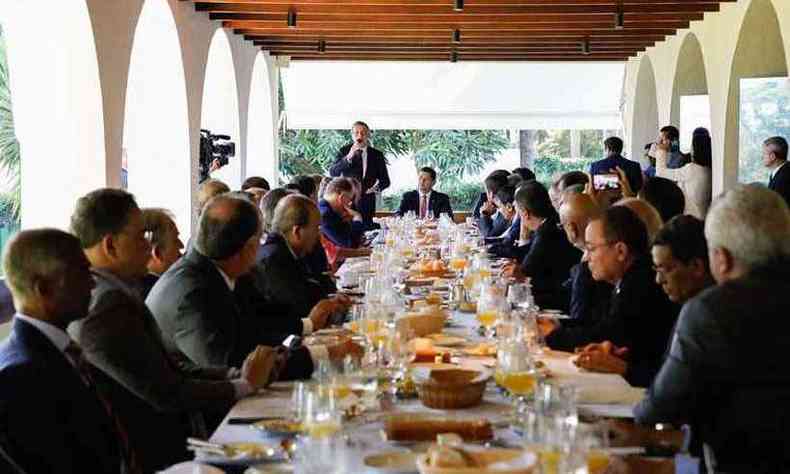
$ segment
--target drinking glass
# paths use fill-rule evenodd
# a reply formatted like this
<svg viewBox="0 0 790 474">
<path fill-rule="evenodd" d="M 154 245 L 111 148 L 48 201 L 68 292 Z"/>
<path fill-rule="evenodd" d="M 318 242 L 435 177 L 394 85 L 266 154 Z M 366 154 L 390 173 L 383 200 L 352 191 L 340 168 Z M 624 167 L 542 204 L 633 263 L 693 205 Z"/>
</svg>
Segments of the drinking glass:
<svg viewBox="0 0 790 474">
<path fill-rule="evenodd" d="M 337 402 L 335 394 L 333 390 L 322 389 L 319 385 L 318 390 L 311 390 L 306 395 L 304 423 L 306 432 L 311 438 L 321 438 L 330 437 L 341 430 L 341 413 L 337 406 Z"/>
<path fill-rule="evenodd" d="M 528 303 L 530 294 L 528 286 L 524 283 L 512 282 L 509 286 L 507 292 L 507 300 L 513 309 L 523 308 L 526 303 Z"/>
<path fill-rule="evenodd" d="M 477 304 L 477 318 L 480 324 L 485 330 L 486 337 L 493 338 L 496 325 L 499 318 L 499 312 L 501 308 L 500 301 L 498 301 L 497 296 L 491 289 L 485 285 L 481 285 L 480 297 Z"/>
</svg>

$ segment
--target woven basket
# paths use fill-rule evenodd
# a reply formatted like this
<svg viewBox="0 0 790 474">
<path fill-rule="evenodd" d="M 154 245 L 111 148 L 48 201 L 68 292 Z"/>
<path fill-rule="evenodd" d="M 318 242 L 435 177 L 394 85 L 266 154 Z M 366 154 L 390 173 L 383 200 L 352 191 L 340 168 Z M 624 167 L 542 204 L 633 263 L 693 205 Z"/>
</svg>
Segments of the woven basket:
<svg viewBox="0 0 790 474">
<path fill-rule="evenodd" d="M 422 379 L 415 379 L 416 386 L 419 398 L 426 407 L 438 409 L 458 409 L 472 407 L 481 403 L 487 382 L 489 378 L 489 373 L 459 369 L 450 369 L 448 370 L 435 370 L 431 372 L 429 377 Z"/>
</svg>

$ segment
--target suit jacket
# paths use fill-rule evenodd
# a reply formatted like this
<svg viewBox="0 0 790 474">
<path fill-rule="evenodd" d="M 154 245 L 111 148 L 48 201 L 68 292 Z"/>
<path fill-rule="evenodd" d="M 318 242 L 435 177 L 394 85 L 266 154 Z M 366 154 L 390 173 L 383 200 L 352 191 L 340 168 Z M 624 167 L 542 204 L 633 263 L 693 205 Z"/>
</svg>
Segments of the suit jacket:
<svg viewBox="0 0 790 474">
<path fill-rule="evenodd" d="M 518 243 L 520 239 L 521 227 L 521 223 L 520 216 L 517 215 L 509 227 L 501 238 L 493 239 L 493 244 L 488 248 L 489 253 L 499 258 L 514 258 L 518 260 L 522 260 L 528 250 L 525 246 L 518 247 Z M 486 239 L 487 242 L 491 239 Z"/>
<path fill-rule="evenodd" d="M 212 415 L 227 411 L 235 401 L 235 390 L 227 379 L 228 367 L 196 366 L 174 348 L 168 348 L 151 312 L 132 287 L 103 271 L 94 271 L 96 286 L 92 293 L 88 317 L 70 324 L 69 332 L 82 348 L 86 358 L 117 382 L 107 389 L 118 415 L 127 420 L 127 431 L 146 471 L 162 468 L 190 458 L 184 448 L 184 437 L 202 432 L 192 429 L 192 424 L 202 422 L 198 413 L 207 412 Z M 126 390 L 118 390 L 120 384 Z"/>
<path fill-rule="evenodd" d="M 449 196 L 433 189 L 428 200 L 428 211 L 433 211 L 434 217 L 438 219 L 442 213 L 447 213 L 453 219 L 453 213 L 451 207 Z M 403 194 L 401 202 L 396 215 L 402 216 L 412 210 L 419 218 L 420 206 L 420 195 L 418 190 L 414 190 Z"/>
<path fill-rule="evenodd" d="M 84 383 L 76 369 L 56 346 L 32 324 L 19 320 L 14 320 L 11 333 L 0 348 L 0 426 L 5 450 L 22 469 L 31 474 L 80 473 L 122 473 L 122 456 L 114 423 L 107 413 L 95 391 Z M 95 370 L 96 378 L 101 375 Z"/>
<path fill-rule="evenodd" d="M 642 173 L 641 168 L 638 162 L 627 159 L 619 155 L 615 155 L 593 162 L 590 168 L 590 174 L 594 175 L 601 174 L 607 174 L 619 166 L 625 173 L 631 187 L 635 193 L 641 189 L 642 185 Z"/>
<path fill-rule="evenodd" d="M 259 345 L 279 346 L 288 334 L 274 333 L 264 324 L 265 318 L 257 316 L 255 299 L 259 297 L 251 277 L 237 279 L 235 290 L 231 290 L 212 261 L 193 248 L 162 275 L 146 300 L 162 331 L 167 345 L 173 350 L 178 350 L 187 356 L 194 364 L 209 366 L 228 366 L 241 367 L 247 355 Z M 298 378 L 308 376 L 312 373 L 313 366 L 308 351 L 304 348 L 293 352 L 281 377 Z"/>
<path fill-rule="evenodd" d="M 521 271 L 527 276 L 531 278 L 532 289 L 536 304 L 542 308 L 566 309 L 568 305 L 567 296 L 564 297 L 563 284 L 569 277 L 570 268 L 578 263 L 581 259 L 582 253 L 569 242 L 564 231 L 558 227 L 558 218 L 554 216 L 546 219 L 544 223 L 535 231 L 528 252 L 521 262 Z"/>
<path fill-rule="evenodd" d="M 607 305 L 595 309 L 601 312 L 597 322 L 590 326 L 570 327 L 565 325 L 548 335 L 546 342 L 553 349 L 569 350 L 586 344 L 608 340 L 620 346 L 629 347 L 629 366 L 625 378 L 634 386 L 648 386 L 657 372 L 661 365 L 671 332 L 677 318 L 679 307 L 671 302 L 655 280 L 655 273 L 649 258 L 645 256 L 636 260 L 628 270 L 617 288 L 612 292 Z"/>
<path fill-rule="evenodd" d="M 147 273 L 141 280 L 138 285 L 140 292 L 142 298 L 145 299 L 150 291 L 158 280 L 160 276 L 152 273 Z"/>
<path fill-rule="evenodd" d="M 613 287 L 609 283 L 594 280 L 587 262 L 581 262 L 570 269 L 570 277 L 565 286 L 569 292 L 569 315 L 572 321 L 579 325 L 592 326 L 598 321 L 600 314 L 596 308 L 605 307 L 613 291 Z"/>
<path fill-rule="evenodd" d="M 775 176 L 769 180 L 769 189 L 770 189 L 780 194 L 790 206 L 790 166 L 786 163 L 778 169 L 778 170 Z"/>
<path fill-rule="evenodd" d="M 480 218 L 481 214 L 480 210 L 484 203 L 487 202 L 487 195 L 485 192 L 481 192 L 476 201 L 473 207 L 472 215 L 476 220 Z"/>
<path fill-rule="evenodd" d="M 302 334 L 302 324 L 300 318 L 307 316 L 315 305 L 321 300 L 328 297 L 328 292 L 326 288 L 313 274 L 305 262 L 295 257 L 289 248 L 283 237 L 278 234 L 272 233 L 268 235 L 255 270 L 256 282 L 263 295 L 268 301 L 282 306 L 286 313 L 282 316 L 289 319 L 301 330 L 296 334 Z"/>
<path fill-rule="evenodd" d="M 790 439 L 787 435 L 787 428 L 790 424 L 790 373 L 787 369 L 787 349 L 790 345 L 790 299 L 781 296 L 790 293 L 790 262 L 778 262 L 740 279 L 709 288 L 687 302 L 682 309 L 668 355 L 645 398 L 634 410 L 638 423 L 674 422 L 691 423 L 706 448 L 711 472 L 730 472 L 769 473 L 786 472 L 790 462 Z"/>
<path fill-rule="evenodd" d="M 478 226 L 481 236 L 487 238 L 495 238 L 499 237 L 507 231 L 513 222 L 507 219 L 500 212 L 496 212 L 490 216 L 483 213 L 480 214 L 480 218 L 478 220 Z"/>
<path fill-rule="evenodd" d="M 353 144 L 348 144 L 340 149 L 336 157 L 336 161 L 330 168 L 330 176 L 335 177 L 341 176 L 357 178 L 362 184 L 362 194 L 357 205 L 357 209 L 362 215 L 366 229 L 378 228 L 377 224 L 373 223 L 376 207 L 376 194 L 366 192 L 378 181 L 380 191 L 382 191 L 390 186 L 390 180 L 387 169 L 387 162 L 382 152 L 369 145 L 367 149 L 367 166 L 365 170 L 365 176 L 362 176 L 363 172 L 362 155 L 357 155 L 352 159 L 351 163 L 345 158 Z"/>
<path fill-rule="evenodd" d="M 358 155 L 354 156 L 350 164 L 346 158 L 353 144 L 349 144 L 342 147 L 338 152 L 334 163 L 330 168 L 330 176 L 335 177 L 356 177 L 362 184 L 362 190 L 363 194 L 378 181 L 379 186 L 379 190 L 383 190 L 390 186 L 390 180 L 387 168 L 387 162 L 382 152 L 370 146 L 367 147 L 367 166 L 365 170 L 365 177 L 362 176 L 363 168 L 362 156 Z"/>
<path fill-rule="evenodd" d="M 346 248 L 356 248 L 360 246 L 361 240 L 365 230 L 364 223 L 357 221 L 347 221 L 333 209 L 327 201 L 323 199 L 319 201 L 319 208 L 321 215 L 320 229 L 324 236 L 338 246 Z"/>
</svg>

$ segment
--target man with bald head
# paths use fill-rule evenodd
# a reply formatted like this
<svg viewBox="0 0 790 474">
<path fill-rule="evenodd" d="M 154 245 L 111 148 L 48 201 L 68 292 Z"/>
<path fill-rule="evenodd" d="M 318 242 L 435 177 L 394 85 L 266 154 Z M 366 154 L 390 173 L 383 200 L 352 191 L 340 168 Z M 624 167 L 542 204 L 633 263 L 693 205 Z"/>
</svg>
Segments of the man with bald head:
<svg viewBox="0 0 790 474">
<path fill-rule="evenodd" d="M 123 443 L 113 418 L 107 410 L 93 380 L 103 374 L 79 356 L 79 348 L 66 332 L 66 326 L 87 314 L 94 284 L 88 262 L 83 253 L 78 239 L 62 231 L 51 229 L 21 231 L 6 246 L 3 261 L 4 272 L 18 312 L 14 318 L 11 334 L 0 347 L 0 419 L 0 446 L 8 458 L 9 467 L 0 462 L 2 472 L 25 473 L 83 472 L 117 474 L 122 473 Z"/>
<path fill-rule="evenodd" d="M 322 300 L 326 299 L 329 293 L 326 286 L 314 276 L 305 259 L 320 245 L 320 227 L 321 215 L 315 203 L 307 197 L 299 195 L 290 195 L 282 199 L 276 207 L 272 221 L 272 228 L 262 249 L 255 274 L 261 289 L 268 300 L 286 306 L 291 314 L 306 315 Z M 303 332 L 308 333 L 321 328 L 324 322 L 306 320 L 304 324 L 311 327 Z M 347 309 L 348 300 L 343 298 L 332 300 L 338 309 Z"/>
<path fill-rule="evenodd" d="M 598 319 L 600 307 L 608 300 L 612 289 L 611 285 L 604 281 L 597 281 L 593 279 L 587 261 L 582 261 L 570 269 L 570 277 L 564 286 L 570 291 L 569 306 L 569 314 L 574 324 L 583 325 L 593 325 Z M 584 241 L 585 232 L 589 223 L 600 215 L 600 209 L 592 197 L 586 194 L 570 193 L 565 195 L 559 210 L 560 222 L 567 236 L 570 243 L 580 250 L 584 251 Z"/>
<path fill-rule="evenodd" d="M 251 201 L 228 195 L 220 195 L 210 200 L 203 209 L 194 247 L 161 277 L 146 300 L 170 345 L 186 354 L 193 362 L 203 365 L 237 365 L 250 350 L 259 344 L 280 345 L 289 334 L 275 333 L 256 312 L 254 283 L 249 273 L 254 266 L 262 230 L 260 213 Z M 301 347 L 292 351 L 284 369 L 286 378 L 301 378 L 311 375 L 315 359 L 329 357 L 342 359 L 353 347 L 347 343 L 334 346 Z"/>
</svg>

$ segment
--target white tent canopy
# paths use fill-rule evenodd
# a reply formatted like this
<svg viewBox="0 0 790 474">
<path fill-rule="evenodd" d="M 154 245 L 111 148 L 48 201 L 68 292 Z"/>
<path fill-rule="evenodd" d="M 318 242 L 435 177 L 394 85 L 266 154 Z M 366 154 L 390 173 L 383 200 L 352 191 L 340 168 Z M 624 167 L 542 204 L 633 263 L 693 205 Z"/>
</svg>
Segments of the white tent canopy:
<svg viewBox="0 0 790 474">
<path fill-rule="evenodd" d="M 347 129 L 355 120 L 365 120 L 373 129 L 619 129 L 622 125 L 620 107 L 625 68 L 624 63 L 603 62 L 545 63 L 526 62 L 518 63 L 489 62 L 459 63 L 416 62 L 360 62 L 298 61 L 282 71 L 287 127 L 293 129 Z"/>
</svg>

